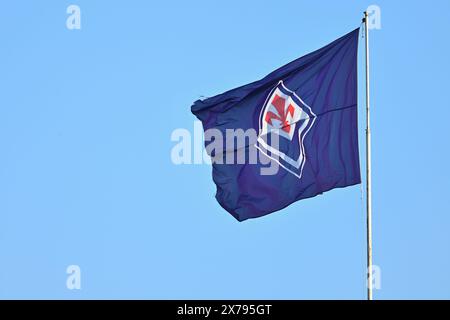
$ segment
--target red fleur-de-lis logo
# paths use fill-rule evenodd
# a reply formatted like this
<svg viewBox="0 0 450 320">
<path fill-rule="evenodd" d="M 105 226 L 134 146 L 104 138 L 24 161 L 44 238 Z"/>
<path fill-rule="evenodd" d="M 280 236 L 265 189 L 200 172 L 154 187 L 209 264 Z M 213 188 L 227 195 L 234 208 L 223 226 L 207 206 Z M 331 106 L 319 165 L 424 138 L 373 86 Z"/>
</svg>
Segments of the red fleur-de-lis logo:
<svg viewBox="0 0 450 320">
<path fill-rule="evenodd" d="M 285 109 L 286 100 L 278 95 L 275 96 L 271 104 L 276 108 L 277 114 L 271 111 L 266 112 L 265 121 L 269 124 L 273 126 L 272 120 L 274 119 L 280 121 L 279 128 L 288 133 L 289 133 L 291 129 L 291 125 L 288 121 L 287 117 L 290 115 L 292 119 L 294 115 L 295 109 L 291 104 Z"/>
<path fill-rule="evenodd" d="M 310 107 L 298 96 L 296 92 L 291 90 L 280 80 L 276 86 L 271 90 L 259 111 L 259 127 L 258 142 L 256 146 L 264 155 L 280 164 L 280 166 L 298 178 L 301 178 L 304 165 L 306 160 L 305 147 L 303 143 L 304 138 L 314 124 L 317 117 Z"/>
</svg>

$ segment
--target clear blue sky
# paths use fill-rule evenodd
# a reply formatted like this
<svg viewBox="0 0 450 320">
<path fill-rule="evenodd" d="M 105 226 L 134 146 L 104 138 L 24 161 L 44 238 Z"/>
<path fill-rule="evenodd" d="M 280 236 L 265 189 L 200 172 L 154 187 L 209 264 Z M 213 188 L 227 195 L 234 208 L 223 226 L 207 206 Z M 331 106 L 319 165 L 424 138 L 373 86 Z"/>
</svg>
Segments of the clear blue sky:
<svg viewBox="0 0 450 320">
<path fill-rule="evenodd" d="M 327 298 L 365 299 L 365 215 L 360 186 L 337 190 L 296 203 L 278 213 L 239 224 L 215 202 L 210 165 L 172 165 L 170 133 L 177 128 L 193 129 L 194 116 L 190 112 L 191 103 L 202 95 L 209 96 L 258 79 L 278 67 L 329 42 L 359 26 L 362 13 L 371 3 L 381 6 L 382 29 L 371 31 L 373 114 L 373 193 L 374 263 L 382 268 L 382 286 L 374 298 L 450 298 L 450 175 L 448 78 L 450 73 L 450 1 L 443 1 L 200 1 L 17 1 L 3 2 L 0 14 L 0 298 Z M 74 264 L 81 266 L 81 291 L 66 289 L 66 266 Z M 73 3 L 81 7 L 81 30 L 66 29 L 66 7 Z"/>
</svg>

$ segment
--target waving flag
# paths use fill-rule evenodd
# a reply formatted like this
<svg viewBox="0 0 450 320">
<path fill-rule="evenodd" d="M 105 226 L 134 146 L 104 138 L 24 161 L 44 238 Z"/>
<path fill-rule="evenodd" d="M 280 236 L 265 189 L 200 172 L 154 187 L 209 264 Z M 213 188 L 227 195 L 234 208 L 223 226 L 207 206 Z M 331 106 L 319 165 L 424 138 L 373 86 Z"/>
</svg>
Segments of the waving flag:
<svg viewBox="0 0 450 320">
<path fill-rule="evenodd" d="M 262 79 L 213 97 L 196 101 L 190 109 L 202 122 L 205 133 L 205 146 L 213 161 L 213 179 L 217 187 L 216 199 L 222 207 L 240 221 L 265 215 L 283 208 L 298 200 L 315 196 L 334 188 L 350 186 L 361 182 L 358 149 L 357 108 L 357 53 L 359 28 L 327 45 L 274 71 Z M 257 161 L 250 161 L 255 152 Z M 223 135 L 223 141 L 219 142 L 219 135 Z M 254 138 L 250 132 L 255 132 Z"/>
</svg>

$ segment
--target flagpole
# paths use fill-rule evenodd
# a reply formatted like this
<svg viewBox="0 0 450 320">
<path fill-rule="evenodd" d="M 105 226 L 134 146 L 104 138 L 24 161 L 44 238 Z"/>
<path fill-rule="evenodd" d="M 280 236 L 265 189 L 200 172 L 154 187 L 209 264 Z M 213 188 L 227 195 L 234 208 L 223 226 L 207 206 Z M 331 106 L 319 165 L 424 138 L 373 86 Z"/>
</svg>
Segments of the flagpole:
<svg viewBox="0 0 450 320">
<path fill-rule="evenodd" d="M 371 142 L 370 119 L 370 93 L 369 70 L 369 43 L 368 20 L 368 14 L 366 10 L 363 18 L 365 34 L 365 50 L 366 54 L 365 57 L 366 79 L 366 200 L 367 218 L 366 222 L 367 240 L 367 300 L 373 300 L 372 257 L 372 207 L 371 184 Z"/>
</svg>

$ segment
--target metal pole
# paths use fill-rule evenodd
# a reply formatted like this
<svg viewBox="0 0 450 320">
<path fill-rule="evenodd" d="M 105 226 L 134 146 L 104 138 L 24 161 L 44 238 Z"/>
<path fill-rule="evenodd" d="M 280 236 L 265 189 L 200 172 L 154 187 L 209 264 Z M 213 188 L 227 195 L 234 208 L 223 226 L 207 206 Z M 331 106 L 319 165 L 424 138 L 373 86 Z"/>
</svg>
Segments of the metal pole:
<svg viewBox="0 0 450 320">
<path fill-rule="evenodd" d="M 366 65 L 366 183 L 367 217 L 367 290 L 367 299 L 371 301 L 373 297 L 372 261 L 372 208 L 371 185 L 371 143 L 370 120 L 370 93 L 369 70 L 369 43 L 368 20 L 368 13 L 364 12 L 365 37 Z"/>
</svg>

